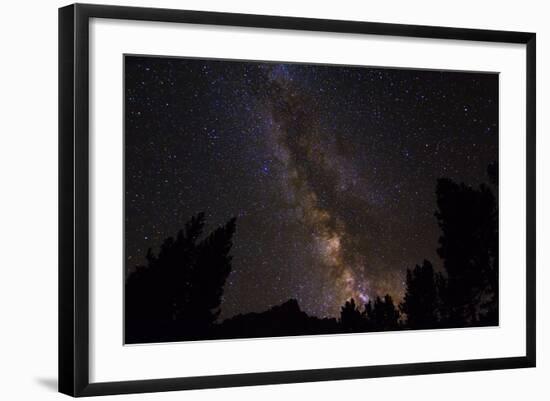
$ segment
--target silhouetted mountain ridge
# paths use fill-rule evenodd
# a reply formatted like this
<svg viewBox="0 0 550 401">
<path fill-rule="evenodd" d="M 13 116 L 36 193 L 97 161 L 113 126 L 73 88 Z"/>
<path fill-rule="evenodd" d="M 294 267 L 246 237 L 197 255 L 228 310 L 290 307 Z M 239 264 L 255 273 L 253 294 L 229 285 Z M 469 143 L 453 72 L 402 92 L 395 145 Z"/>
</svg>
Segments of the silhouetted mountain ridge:
<svg viewBox="0 0 550 401">
<path fill-rule="evenodd" d="M 320 318 L 313 316 L 309 316 L 306 312 L 302 311 L 296 299 L 290 299 L 283 303 L 272 307 L 266 311 L 258 313 L 254 312 L 245 314 L 240 314 L 223 321 L 215 330 L 219 335 L 225 338 L 252 337 L 267 337 L 288 336 L 310 334 L 329 334 L 338 332 L 338 321 L 334 318 Z"/>
</svg>

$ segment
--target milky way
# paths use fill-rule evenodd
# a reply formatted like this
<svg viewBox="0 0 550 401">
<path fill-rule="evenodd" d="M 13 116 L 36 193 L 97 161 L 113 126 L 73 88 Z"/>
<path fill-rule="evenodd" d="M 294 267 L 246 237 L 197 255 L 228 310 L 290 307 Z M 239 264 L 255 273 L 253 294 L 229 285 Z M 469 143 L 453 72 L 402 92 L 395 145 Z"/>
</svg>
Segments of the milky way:
<svg viewBox="0 0 550 401">
<path fill-rule="evenodd" d="M 343 300 L 353 298 L 368 301 L 366 288 L 367 282 L 360 253 L 345 253 L 344 244 L 352 243 L 353 239 L 347 229 L 347 222 L 339 215 L 338 210 L 322 203 L 324 199 L 331 204 L 344 203 L 349 189 L 346 181 L 351 171 L 346 171 L 345 159 L 331 142 L 332 133 L 326 134 L 319 125 L 317 117 L 322 111 L 315 107 L 316 97 L 300 92 L 289 75 L 288 66 L 278 65 L 269 70 L 266 79 L 265 97 L 260 99 L 261 103 L 268 105 L 269 115 L 274 125 L 271 129 L 276 147 L 276 155 L 284 168 L 281 183 L 289 199 L 289 204 L 296 209 L 296 219 L 304 224 L 311 232 L 311 240 L 316 248 L 317 264 L 321 276 L 330 283 L 328 290 L 323 294 L 319 294 L 322 299 L 338 300 L 336 306 Z"/>
<path fill-rule="evenodd" d="M 145 252 L 179 229 L 191 215 L 205 211 L 208 231 L 237 215 L 237 228 L 233 251 L 233 270 L 226 284 L 221 317 L 265 309 L 295 297 L 304 311 L 319 316 L 335 316 L 349 297 L 361 302 L 388 293 L 398 301 L 403 295 L 405 270 L 428 258 L 440 269 L 442 265 L 436 253 L 439 232 L 434 216 L 436 178 L 447 177 L 473 185 L 486 181 L 485 167 L 498 158 L 498 74 L 230 61 L 126 56 L 125 64 L 126 146 L 126 248 L 127 270 L 144 262 Z"/>
</svg>

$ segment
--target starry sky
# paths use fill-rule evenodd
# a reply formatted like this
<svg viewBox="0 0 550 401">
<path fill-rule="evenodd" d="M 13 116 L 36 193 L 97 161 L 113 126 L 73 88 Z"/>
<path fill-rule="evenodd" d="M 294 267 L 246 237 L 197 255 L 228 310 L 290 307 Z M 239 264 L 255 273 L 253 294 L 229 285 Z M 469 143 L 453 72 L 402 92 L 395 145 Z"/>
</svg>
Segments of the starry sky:
<svg viewBox="0 0 550 401">
<path fill-rule="evenodd" d="M 138 56 L 126 55 L 125 62 L 125 254 L 127 271 L 144 264 L 148 247 L 156 251 L 164 238 L 174 235 L 193 214 L 203 211 L 206 217 L 206 234 L 236 215 L 237 226 L 232 253 L 234 266 L 224 288 L 221 319 L 252 311 L 260 312 L 294 297 L 305 312 L 321 317 L 338 315 L 342 304 L 351 297 L 360 302 L 388 293 L 399 303 L 403 295 L 405 271 L 428 258 L 438 270 L 442 264 L 436 252 L 439 229 L 434 215 L 436 178 L 445 177 L 474 186 L 487 181 L 486 167 L 498 158 L 498 73 L 439 71 L 370 67 Z"/>
</svg>

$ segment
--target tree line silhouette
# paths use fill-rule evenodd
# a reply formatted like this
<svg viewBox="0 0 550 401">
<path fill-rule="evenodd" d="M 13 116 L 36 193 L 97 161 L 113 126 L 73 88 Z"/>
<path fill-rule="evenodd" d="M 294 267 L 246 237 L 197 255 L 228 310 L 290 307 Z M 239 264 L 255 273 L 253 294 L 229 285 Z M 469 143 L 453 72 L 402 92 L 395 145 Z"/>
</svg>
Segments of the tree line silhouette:
<svg viewBox="0 0 550 401">
<path fill-rule="evenodd" d="M 218 322 L 224 285 L 231 270 L 232 259 L 230 252 L 237 219 L 232 219 L 202 239 L 205 220 L 204 213 L 193 216 L 177 234 L 164 240 L 157 255 L 149 249 L 146 257 L 147 265 L 138 267 L 126 278 L 125 299 L 125 343 L 141 343 L 231 338 L 270 337 L 312 334 L 328 334 L 498 325 L 498 208 L 497 201 L 490 187 L 484 184 L 476 188 L 444 178 L 437 180 L 436 191 L 437 209 L 435 217 L 441 230 L 437 251 L 443 262 L 443 269 L 437 273 L 429 260 L 406 270 L 406 290 L 402 301 L 397 305 L 390 295 L 378 296 L 362 305 L 351 299 L 345 301 L 338 318 L 319 318 L 303 312 L 294 298 L 263 312 L 242 314 Z M 487 170 L 491 183 L 496 187 L 498 180 L 498 167 L 494 162 Z"/>
</svg>

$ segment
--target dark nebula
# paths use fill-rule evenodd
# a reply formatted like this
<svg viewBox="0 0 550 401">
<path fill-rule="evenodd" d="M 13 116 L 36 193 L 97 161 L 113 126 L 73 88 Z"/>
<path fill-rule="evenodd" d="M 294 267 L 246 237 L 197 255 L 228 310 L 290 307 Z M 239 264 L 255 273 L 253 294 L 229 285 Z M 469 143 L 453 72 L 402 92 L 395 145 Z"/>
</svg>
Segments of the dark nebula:
<svg viewBox="0 0 550 401">
<path fill-rule="evenodd" d="M 257 62 L 125 56 L 125 168 L 126 269 L 143 264 L 148 247 L 157 248 L 164 238 L 175 234 L 192 215 L 205 211 L 208 232 L 236 215 L 238 225 L 234 239 L 232 271 L 226 283 L 222 305 L 222 318 L 253 311 L 262 311 L 294 297 L 305 312 L 321 317 L 338 315 L 342 304 L 351 297 L 364 301 L 388 293 L 398 302 L 403 296 L 406 269 L 429 258 L 439 270 L 442 264 L 436 252 L 439 230 L 434 214 L 436 207 L 435 189 L 437 177 L 445 177 L 474 186 L 487 181 L 486 167 L 498 158 L 498 74 Z"/>
</svg>

